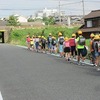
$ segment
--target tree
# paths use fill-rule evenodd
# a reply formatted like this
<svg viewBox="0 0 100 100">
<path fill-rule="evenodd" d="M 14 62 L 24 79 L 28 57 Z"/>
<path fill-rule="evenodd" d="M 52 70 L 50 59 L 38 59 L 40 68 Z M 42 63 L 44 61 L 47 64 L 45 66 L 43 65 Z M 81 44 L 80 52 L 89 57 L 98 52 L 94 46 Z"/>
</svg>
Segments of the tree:
<svg viewBox="0 0 100 100">
<path fill-rule="evenodd" d="M 54 25 L 55 23 L 55 21 L 53 17 L 44 17 L 43 20 L 44 21 L 46 25 Z"/>
<path fill-rule="evenodd" d="M 10 26 L 17 26 L 21 24 L 19 23 L 17 17 L 12 15 L 11 15 L 7 21 L 7 25 Z"/>
<path fill-rule="evenodd" d="M 33 18 L 29 18 L 28 21 L 29 22 L 34 22 L 34 19 Z"/>
</svg>

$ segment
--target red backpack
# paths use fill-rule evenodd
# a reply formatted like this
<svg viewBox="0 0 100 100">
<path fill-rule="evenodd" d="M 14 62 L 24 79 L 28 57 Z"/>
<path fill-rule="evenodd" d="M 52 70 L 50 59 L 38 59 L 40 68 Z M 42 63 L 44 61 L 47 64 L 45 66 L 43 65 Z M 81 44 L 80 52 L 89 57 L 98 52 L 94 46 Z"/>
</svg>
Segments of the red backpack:
<svg viewBox="0 0 100 100">
<path fill-rule="evenodd" d="M 72 38 L 70 40 L 70 46 L 76 46 L 75 40 L 76 39 Z"/>
</svg>

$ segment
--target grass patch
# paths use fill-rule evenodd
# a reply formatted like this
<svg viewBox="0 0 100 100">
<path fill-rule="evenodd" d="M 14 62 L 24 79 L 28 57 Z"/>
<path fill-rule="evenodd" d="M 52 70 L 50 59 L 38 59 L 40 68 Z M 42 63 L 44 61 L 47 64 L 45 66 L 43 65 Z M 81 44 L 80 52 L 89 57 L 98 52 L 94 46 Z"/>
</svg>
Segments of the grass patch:
<svg viewBox="0 0 100 100">
<path fill-rule="evenodd" d="M 62 32 L 63 35 L 69 37 L 71 37 L 72 33 L 77 32 L 75 31 L 79 28 L 77 27 L 70 28 L 66 27 L 59 27 L 51 26 L 47 26 L 43 28 L 29 28 L 25 29 L 27 28 L 21 29 L 13 29 L 10 34 L 9 41 L 8 42 L 13 44 L 22 45 L 26 45 L 26 35 L 29 34 L 31 35 L 29 36 L 35 35 L 36 36 L 40 36 L 38 35 L 42 36 L 42 35 L 46 37 L 48 37 L 49 33 L 52 33 L 52 35 L 58 38 L 58 32 Z"/>
</svg>

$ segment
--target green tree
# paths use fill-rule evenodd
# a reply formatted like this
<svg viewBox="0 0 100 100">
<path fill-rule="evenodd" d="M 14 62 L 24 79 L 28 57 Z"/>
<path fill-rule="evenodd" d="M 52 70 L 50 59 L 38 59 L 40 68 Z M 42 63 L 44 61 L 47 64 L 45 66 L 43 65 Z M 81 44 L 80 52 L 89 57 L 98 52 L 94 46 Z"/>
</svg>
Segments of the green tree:
<svg viewBox="0 0 100 100">
<path fill-rule="evenodd" d="M 34 19 L 30 18 L 29 17 L 28 22 L 34 22 Z"/>
<path fill-rule="evenodd" d="M 7 25 L 10 26 L 17 26 L 21 24 L 19 23 L 17 17 L 12 15 L 11 15 L 7 21 Z"/>
<path fill-rule="evenodd" d="M 51 17 L 44 17 L 43 20 L 44 21 L 46 25 L 54 25 L 55 23 L 55 22 L 54 18 L 50 16 Z"/>
</svg>

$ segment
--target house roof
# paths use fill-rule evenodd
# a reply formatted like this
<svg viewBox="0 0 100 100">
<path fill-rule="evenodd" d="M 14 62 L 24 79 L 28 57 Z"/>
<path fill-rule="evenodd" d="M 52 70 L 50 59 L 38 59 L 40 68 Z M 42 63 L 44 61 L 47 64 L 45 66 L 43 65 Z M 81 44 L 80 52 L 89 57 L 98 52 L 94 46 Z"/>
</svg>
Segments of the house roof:
<svg viewBox="0 0 100 100">
<path fill-rule="evenodd" d="M 83 18 L 85 19 L 94 18 L 96 17 L 100 17 L 100 10 L 95 10 L 93 11 L 92 11 L 87 15 Z"/>
<path fill-rule="evenodd" d="M 100 32 L 100 27 L 96 28 L 87 28 L 83 29 L 85 28 L 81 29 L 82 32 Z"/>
</svg>

